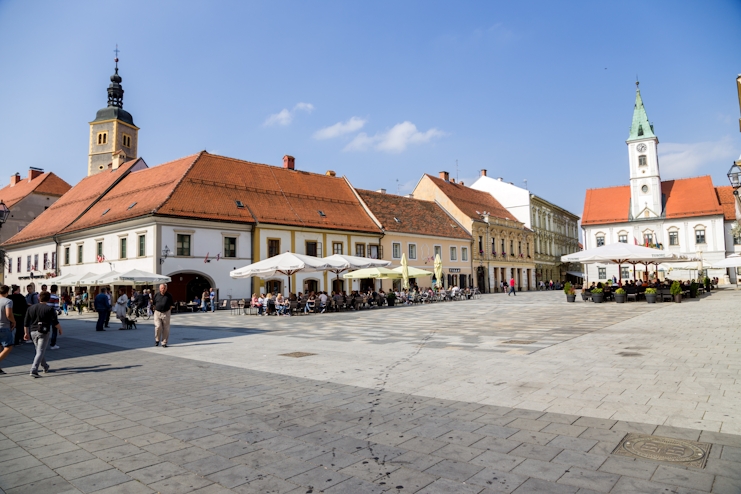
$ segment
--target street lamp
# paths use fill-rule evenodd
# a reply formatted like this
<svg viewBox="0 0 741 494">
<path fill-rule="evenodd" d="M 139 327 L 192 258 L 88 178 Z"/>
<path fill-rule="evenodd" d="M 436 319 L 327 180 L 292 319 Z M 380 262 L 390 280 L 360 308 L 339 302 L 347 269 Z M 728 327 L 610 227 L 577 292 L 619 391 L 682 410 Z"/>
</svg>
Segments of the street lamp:
<svg viewBox="0 0 741 494">
<path fill-rule="evenodd" d="M 741 160 L 734 162 L 727 175 L 734 190 L 734 195 L 738 196 L 738 190 L 741 186 L 741 166 L 738 164 L 741 163 Z"/>
<path fill-rule="evenodd" d="M 168 246 L 166 245 L 164 249 L 162 251 L 162 256 L 159 261 L 160 265 L 164 263 L 167 258 L 170 254 L 171 252 Z"/>
<path fill-rule="evenodd" d="M 0 227 L 6 222 L 10 214 L 10 210 L 9 209 L 1 199 L 0 202 Z"/>
</svg>

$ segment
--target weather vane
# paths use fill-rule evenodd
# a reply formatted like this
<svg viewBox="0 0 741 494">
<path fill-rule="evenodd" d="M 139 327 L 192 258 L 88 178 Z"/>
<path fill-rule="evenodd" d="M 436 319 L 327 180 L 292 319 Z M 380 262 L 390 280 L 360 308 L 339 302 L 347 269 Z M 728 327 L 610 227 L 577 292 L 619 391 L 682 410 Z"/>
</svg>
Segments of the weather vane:
<svg viewBox="0 0 741 494">
<path fill-rule="evenodd" d="M 116 68 L 117 68 L 117 64 L 119 60 L 118 55 L 120 51 L 118 48 L 118 46 L 116 43 L 116 47 L 114 51 L 115 55 L 115 59 L 114 60 L 116 64 Z"/>
</svg>

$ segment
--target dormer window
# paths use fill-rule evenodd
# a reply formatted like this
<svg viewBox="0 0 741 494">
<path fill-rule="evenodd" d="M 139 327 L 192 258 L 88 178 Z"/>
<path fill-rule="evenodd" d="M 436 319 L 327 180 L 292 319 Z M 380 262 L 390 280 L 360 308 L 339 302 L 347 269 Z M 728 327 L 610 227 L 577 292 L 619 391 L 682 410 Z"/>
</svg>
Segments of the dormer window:
<svg viewBox="0 0 741 494">
<path fill-rule="evenodd" d="M 640 155 L 638 158 L 638 163 L 640 167 L 648 166 L 647 165 L 647 159 L 646 155 Z"/>
</svg>

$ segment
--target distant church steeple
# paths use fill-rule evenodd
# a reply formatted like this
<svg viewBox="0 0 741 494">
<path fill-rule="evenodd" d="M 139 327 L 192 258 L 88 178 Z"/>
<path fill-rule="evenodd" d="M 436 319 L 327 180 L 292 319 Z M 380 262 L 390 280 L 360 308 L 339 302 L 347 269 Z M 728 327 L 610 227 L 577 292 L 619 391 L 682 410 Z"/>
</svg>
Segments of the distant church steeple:
<svg viewBox="0 0 741 494">
<path fill-rule="evenodd" d="M 633 220 L 658 218 L 663 216 L 663 199 L 657 149 L 659 141 L 653 130 L 653 126 L 649 122 L 640 91 L 638 82 L 636 82 L 636 96 L 630 133 L 627 141 L 629 153 L 631 196 L 631 205 L 630 218 Z"/>
<path fill-rule="evenodd" d="M 90 123 L 90 134 L 88 176 L 98 173 L 109 168 L 109 164 L 115 168 L 121 160 L 114 159 L 114 155 L 123 153 L 125 157 L 124 161 L 134 160 L 137 156 L 138 138 L 139 128 L 135 126 L 131 114 L 123 109 L 123 99 L 124 91 L 121 85 L 122 78 L 118 73 L 118 50 L 116 46 L 115 71 L 110 78 L 111 83 L 108 87 L 108 106 L 98 111 L 95 120 Z"/>
</svg>

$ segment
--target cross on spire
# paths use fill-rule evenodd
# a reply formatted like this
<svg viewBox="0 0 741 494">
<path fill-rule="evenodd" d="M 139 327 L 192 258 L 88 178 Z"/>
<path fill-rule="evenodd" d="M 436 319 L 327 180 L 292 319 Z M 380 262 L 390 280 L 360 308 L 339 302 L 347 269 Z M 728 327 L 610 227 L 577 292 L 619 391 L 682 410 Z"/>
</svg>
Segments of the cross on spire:
<svg viewBox="0 0 741 494">
<path fill-rule="evenodd" d="M 115 60 L 116 66 L 116 70 L 117 68 L 117 64 L 119 60 L 118 55 L 120 51 L 118 48 L 118 46 L 116 43 L 116 47 L 114 51 L 115 55 L 114 62 Z"/>
</svg>

